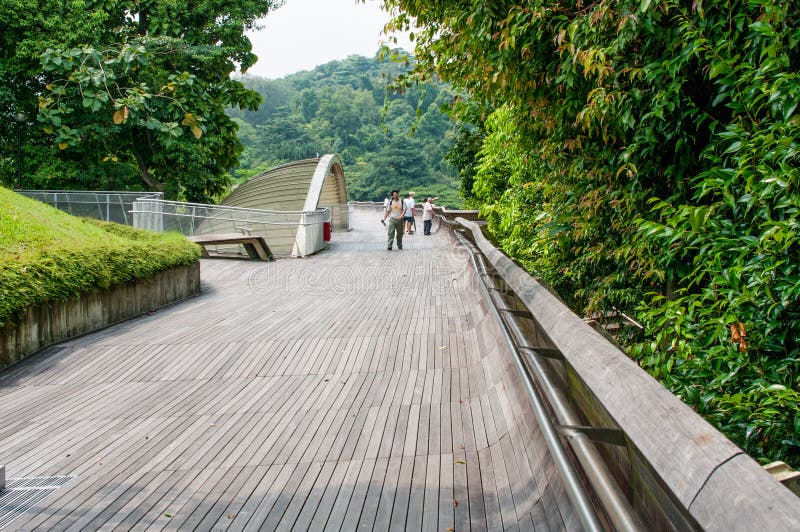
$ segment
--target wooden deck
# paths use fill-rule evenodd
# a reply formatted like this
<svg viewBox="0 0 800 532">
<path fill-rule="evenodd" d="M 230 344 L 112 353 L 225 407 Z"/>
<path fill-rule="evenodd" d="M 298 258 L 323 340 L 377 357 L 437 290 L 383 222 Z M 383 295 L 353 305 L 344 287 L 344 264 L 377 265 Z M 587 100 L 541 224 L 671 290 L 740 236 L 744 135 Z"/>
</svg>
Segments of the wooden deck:
<svg viewBox="0 0 800 532">
<path fill-rule="evenodd" d="M 378 211 L 357 209 L 353 233 L 335 234 L 331 249 L 308 259 L 285 259 L 270 263 L 207 261 L 202 262 L 203 294 L 195 299 L 57 346 L 0 373 L 0 463 L 6 464 L 7 477 L 76 476 L 9 525 L 10 530 L 180 529 L 185 530 L 574 530 L 577 525 L 558 489 L 550 489 L 555 473 L 544 455 L 527 450 L 537 437 L 535 427 L 529 427 L 520 393 L 497 376 L 507 369 L 482 357 L 490 348 L 476 325 L 485 307 L 466 256 L 446 233 L 406 236 L 404 250 L 387 252 Z"/>
</svg>

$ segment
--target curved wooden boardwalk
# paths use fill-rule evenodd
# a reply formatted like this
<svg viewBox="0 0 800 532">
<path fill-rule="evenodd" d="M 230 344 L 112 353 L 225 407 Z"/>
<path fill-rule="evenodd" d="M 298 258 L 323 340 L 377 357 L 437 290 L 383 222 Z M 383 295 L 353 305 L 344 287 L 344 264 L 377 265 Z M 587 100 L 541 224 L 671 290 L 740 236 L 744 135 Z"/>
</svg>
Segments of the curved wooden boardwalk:
<svg viewBox="0 0 800 532">
<path fill-rule="evenodd" d="M 235 261 L 202 261 L 203 294 L 195 299 L 52 348 L 0 374 L 0 458 L 10 477 L 74 475 L 73 479 L 8 525 L 11 530 L 177 529 L 220 530 L 425 530 L 576 529 L 567 504 L 543 486 L 554 481 L 553 465 L 539 455 L 520 460 L 536 429 L 520 426 L 520 392 L 489 377 L 505 369 L 490 367 L 478 324 L 484 304 L 466 256 L 446 233 L 406 236 L 405 251 L 387 252 L 378 212 L 361 208 L 355 212 L 353 233 L 336 234 L 333 248 L 312 258 L 262 263 Z"/>
</svg>

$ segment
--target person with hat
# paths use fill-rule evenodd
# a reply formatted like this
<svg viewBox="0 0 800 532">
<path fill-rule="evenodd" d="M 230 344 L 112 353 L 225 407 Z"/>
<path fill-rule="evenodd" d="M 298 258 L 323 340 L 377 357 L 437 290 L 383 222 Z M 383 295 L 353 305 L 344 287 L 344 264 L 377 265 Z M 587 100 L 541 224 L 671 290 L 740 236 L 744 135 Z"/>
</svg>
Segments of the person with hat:
<svg viewBox="0 0 800 532">
<path fill-rule="evenodd" d="M 403 202 L 399 197 L 399 190 L 394 190 L 390 192 L 392 198 L 387 209 L 386 208 L 382 222 L 389 218 L 388 229 L 388 235 L 387 250 L 391 250 L 395 239 L 399 250 L 403 249 L 402 241 L 403 237 L 403 225 L 404 209 Z"/>
</svg>

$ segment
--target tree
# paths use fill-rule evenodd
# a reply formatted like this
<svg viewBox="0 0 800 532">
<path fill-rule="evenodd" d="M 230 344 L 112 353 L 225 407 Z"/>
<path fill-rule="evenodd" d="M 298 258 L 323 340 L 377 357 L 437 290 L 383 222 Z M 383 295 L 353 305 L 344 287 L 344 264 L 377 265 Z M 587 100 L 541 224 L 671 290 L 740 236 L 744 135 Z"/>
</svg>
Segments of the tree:
<svg viewBox="0 0 800 532">
<path fill-rule="evenodd" d="M 800 192 L 800 121 L 796 115 L 800 92 L 800 4 L 775 0 L 736 0 L 724 3 L 633 0 L 588 3 L 554 0 L 476 2 L 385 0 L 384 7 L 398 14 L 388 29 L 416 27 L 416 80 L 439 76 L 489 111 L 483 121 L 487 128 L 467 184 L 489 219 L 489 229 L 506 251 L 552 285 L 578 313 L 603 311 L 618 307 L 639 313 L 649 336 L 628 341 L 630 355 L 759 460 L 780 459 L 800 465 L 800 325 L 800 270 L 800 238 L 796 223 Z M 469 144 L 459 145 L 459 168 L 468 169 Z"/>
<path fill-rule="evenodd" d="M 30 96 L 38 95 L 38 121 L 55 146 L 47 157 L 67 163 L 71 161 L 98 166 L 126 164 L 134 169 L 139 181 L 126 183 L 130 187 L 143 186 L 168 192 L 171 196 L 205 201 L 223 192 L 229 179 L 227 171 L 235 165 L 242 147 L 236 136 L 236 126 L 224 112 L 227 106 L 255 109 L 261 98 L 229 76 L 238 66 L 244 71 L 256 61 L 244 32 L 280 2 L 273 0 L 198 2 L 183 0 L 167 3 L 150 0 L 115 0 L 90 3 L 88 14 L 84 2 L 67 2 L 67 10 L 53 4 L 52 9 L 42 9 L 40 3 L 20 1 L 16 7 L 19 21 L 9 21 L 21 40 L 11 65 L 18 84 L 30 86 L 27 108 L 31 108 Z M 36 24 L 50 24 L 47 17 L 60 19 L 58 40 L 36 31 Z M 40 68 L 33 65 L 41 57 Z"/>
<path fill-rule="evenodd" d="M 473 190 L 474 182 L 478 164 L 478 154 L 482 147 L 485 136 L 484 121 L 487 113 L 482 111 L 475 101 L 469 98 L 465 101 L 461 100 L 454 102 L 454 106 L 466 106 L 469 111 L 460 111 L 453 113 L 460 117 L 455 134 L 454 142 L 445 155 L 446 161 L 457 169 L 460 182 L 459 192 L 467 204 L 471 206 L 477 202 Z"/>
<path fill-rule="evenodd" d="M 26 176 L 46 158 L 50 143 L 39 128 L 34 127 L 38 110 L 37 96 L 45 91 L 44 87 L 50 78 L 42 72 L 39 57 L 46 48 L 58 46 L 65 42 L 88 42 L 108 24 L 107 16 L 100 13 L 87 14 L 86 2 L 45 0 L 8 0 L 0 4 L 0 105 L 0 146 L 2 146 L 0 170 L 0 182 L 11 185 L 16 183 L 17 141 L 17 124 L 13 118 L 18 113 L 24 114 L 23 131 L 23 176 Z"/>
<path fill-rule="evenodd" d="M 245 148 L 241 167 L 235 171 L 237 178 L 254 176 L 253 168 L 263 168 L 266 162 L 285 162 L 324 153 L 337 152 L 344 162 L 349 199 L 374 200 L 395 187 L 414 190 L 422 194 L 427 190 L 446 199 L 448 205 L 455 207 L 461 204 L 453 178 L 454 171 L 443 158 L 455 139 L 453 125 L 441 107 L 453 98 L 448 87 L 435 80 L 399 94 L 389 88 L 392 78 L 400 74 L 402 66 L 374 58 L 352 56 L 277 80 L 265 80 L 248 76 L 242 80 L 250 88 L 258 90 L 269 104 L 276 86 L 280 86 L 283 106 L 268 108 L 264 106 L 257 112 L 230 110 L 230 115 L 256 127 L 257 135 L 241 135 Z"/>
</svg>

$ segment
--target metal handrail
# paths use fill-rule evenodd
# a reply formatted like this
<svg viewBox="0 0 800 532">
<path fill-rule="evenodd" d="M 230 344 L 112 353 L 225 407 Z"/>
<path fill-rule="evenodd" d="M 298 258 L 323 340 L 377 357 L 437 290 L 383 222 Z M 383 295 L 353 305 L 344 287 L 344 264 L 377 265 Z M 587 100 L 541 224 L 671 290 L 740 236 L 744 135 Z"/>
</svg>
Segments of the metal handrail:
<svg viewBox="0 0 800 532">
<path fill-rule="evenodd" d="M 244 220 L 240 218 L 234 218 L 219 216 L 206 216 L 190 213 L 176 213 L 178 212 L 165 213 L 162 211 L 135 209 L 131 213 L 158 214 L 168 216 L 182 217 L 196 219 L 229 221 L 236 222 L 246 221 L 247 223 L 265 225 L 281 225 L 296 226 L 301 225 L 305 226 L 310 225 L 315 225 L 323 223 L 328 220 L 324 219 L 317 221 L 304 223 L 299 221 L 281 222 L 250 220 Z M 301 210 L 299 214 L 316 215 L 324 216 L 326 213 L 322 211 L 307 212 L 303 213 Z M 275 211 L 275 213 L 288 214 L 295 214 L 295 212 L 281 211 Z"/>
<path fill-rule="evenodd" d="M 567 494 L 573 504 L 584 527 L 591 531 L 601 531 L 603 528 L 588 495 L 570 461 L 556 429 L 548 414 L 540 393 L 534 385 L 533 380 L 513 339 L 506 328 L 502 326 L 503 321 L 492 299 L 486 281 L 487 275 L 479 275 L 486 272 L 485 265 L 479 266 L 478 253 L 458 231 L 452 232 L 468 252 L 470 259 L 481 281 L 480 285 L 487 299 L 491 303 L 490 307 L 495 317 L 501 325 L 500 329 L 507 343 L 513 354 L 513 361 L 527 393 L 535 416 L 549 450 L 564 482 Z"/>
<path fill-rule="evenodd" d="M 196 207 L 214 209 L 240 211 L 245 212 L 276 214 L 294 214 L 298 215 L 305 214 L 312 214 L 319 213 L 326 209 L 319 209 L 315 211 L 302 211 L 304 210 L 288 211 L 257 209 L 243 207 L 223 205 L 209 204 L 195 203 L 152 199 L 146 198 L 142 201 L 155 202 L 162 205 L 171 205 L 185 207 Z"/>
<path fill-rule="evenodd" d="M 555 414 L 555 418 L 561 427 L 561 433 L 565 435 L 589 482 L 596 494 L 605 512 L 616 530 L 644 530 L 644 525 L 624 494 L 600 455 L 595 443 L 587 433 L 579 429 L 583 429 L 580 418 L 574 410 L 569 400 L 556 384 L 551 371 L 536 350 L 526 349 L 532 353 L 528 356 L 519 355 L 528 371 L 534 375 L 538 384 Z M 492 249 L 496 249 L 484 238 L 478 225 L 458 217 L 454 223 L 470 231 L 477 244 L 478 238 L 483 241 L 473 253 L 477 253 L 474 263 L 480 262 L 484 274 L 480 278 L 484 284 L 496 277 L 488 272 L 481 248 L 488 246 Z M 517 338 L 524 338 L 524 334 L 512 314 L 500 317 L 504 332 L 508 332 L 505 327 L 512 327 Z M 489 291 L 489 300 L 495 309 L 493 292 Z M 519 354 L 519 348 L 512 338 L 513 350 Z M 443 217 L 442 221 L 453 224 Z M 603 429 L 589 428 L 595 431 Z"/>
<path fill-rule="evenodd" d="M 40 194 L 38 193 L 55 194 L 72 194 L 76 195 L 81 194 L 93 194 L 116 195 L 135 196 L 138 198 L 146 198 L 151 196 L 158 197 L 163 197 L 164 192 L 131 191 L 112 191 L 90 190 L 70 190 L 38 189 L 21 189 L 14 191 L 22 194 L 31 193 Z"/>
</svg>

